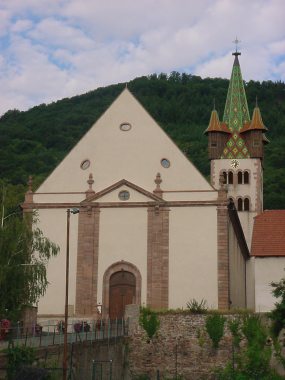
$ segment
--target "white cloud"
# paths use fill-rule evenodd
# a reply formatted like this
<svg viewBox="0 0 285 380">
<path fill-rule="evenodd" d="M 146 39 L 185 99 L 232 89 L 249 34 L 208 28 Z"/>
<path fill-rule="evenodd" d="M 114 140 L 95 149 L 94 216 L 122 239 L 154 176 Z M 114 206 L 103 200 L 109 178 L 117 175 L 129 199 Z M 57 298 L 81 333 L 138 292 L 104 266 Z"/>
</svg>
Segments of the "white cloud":
<svg viewBox="0 0 285 380">
<path fill-rule="evenodd" d="M 283 18 L 285 5 L 283 0 L 200 0 L 146 0 L 142 1 L 124 0 L 119 1 L 109 0 L 100 1 L 88 0 L 10 0 L 4 3 L 0 1 L 0 54 L 0 114 L 10 107 L 24 109 L 33 105 L 88 91 L 96 87 L 130 80 L 137 76 L 158 72 L 168 72 L 181 69 L 206 77 L 230 77 L 233 59 L 230 52 L 235 48 L 232 42 L 236 35 L 242 40 L 241 47 L 242 55 L 240 60 L 244 79 L 269 80 L 284 79 L 284 68 L 285 34 Z"/>
</svg>

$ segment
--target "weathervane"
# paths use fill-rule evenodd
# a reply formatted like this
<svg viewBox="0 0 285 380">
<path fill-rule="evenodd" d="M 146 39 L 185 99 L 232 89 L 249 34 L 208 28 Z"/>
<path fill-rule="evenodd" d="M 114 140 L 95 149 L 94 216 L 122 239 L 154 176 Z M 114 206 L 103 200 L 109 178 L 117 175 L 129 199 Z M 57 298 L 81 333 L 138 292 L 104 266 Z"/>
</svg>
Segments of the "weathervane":
<svg viewBox="0 0 285 380">
<path fill-rule="evenodd" d="M 242 40 L 238 40 L 237 36 L 236 38 L 233 42 L 236 46 L 236 50 L 234 54 L 233 52 L 233 55 L 237 55 L 236 56 L 241 54 L 242 53 L 238 52 L 238 45 L 241 41 Z"/>
</svg>

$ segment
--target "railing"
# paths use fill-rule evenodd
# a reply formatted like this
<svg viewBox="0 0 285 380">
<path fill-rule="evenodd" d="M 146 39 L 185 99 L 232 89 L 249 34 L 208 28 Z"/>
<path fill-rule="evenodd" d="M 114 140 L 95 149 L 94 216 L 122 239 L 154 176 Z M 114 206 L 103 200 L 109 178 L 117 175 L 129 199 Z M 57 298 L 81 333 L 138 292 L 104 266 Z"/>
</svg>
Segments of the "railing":
<svg viewBox="0 0 285 380">
<path fill-rule="evenodd" d="M 9 328 L 0 341 L 0 349 L 7 347 L 12 341 L 14 345 L 20 345 L 36 347 L 44 347 L 54 345 L 59 345 L 63 344 L 65 327 L 63 321 L 45 321 L 45 324 L 34 324 L 23 328 L 19 323 L 15 326 Z M 128 335 L 128 321 L 121 319 L 110 320 L 110 319 L 91 320 L 90 321 L 74 320 L 67 325 L 67 335 L 68 343 L 91 341 L 107 340 L 114 339 Z"/>
</svg>

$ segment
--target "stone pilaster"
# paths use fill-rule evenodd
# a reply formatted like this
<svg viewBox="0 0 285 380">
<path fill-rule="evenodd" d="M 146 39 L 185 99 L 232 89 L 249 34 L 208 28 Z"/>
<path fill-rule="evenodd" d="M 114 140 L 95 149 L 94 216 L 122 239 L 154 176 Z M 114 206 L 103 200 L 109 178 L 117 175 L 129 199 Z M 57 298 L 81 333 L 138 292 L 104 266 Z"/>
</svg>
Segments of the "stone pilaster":
<svg viewBox="0 0 285 380">
<path fill-rule="evenodd" d="M 169 288 L 169 208 L 157 205 L 148 208 L 148 231 L 147 254 L 147 305 L 153 308 L 168 308 Z"/>
<path fill-rule="evenodd" d="M 217 231 L 218 269 L 218 308 L 225 310 L 229 308 L 229 259 L 229 252 L 228 229 L 228 212 L 226 203 L 221 203 L 217 208 Z"/>
<path fill-rule="evenodd" d="M 76 316 L 94 316 L 97 312 L 97 291 L 98 271 L 99 237 L 99 221 L 100 211 L 98 207 L 87 207 L 80 209 L 78 225 L 78 240 L 77 263 L 76 294 Z"/>
</svg>

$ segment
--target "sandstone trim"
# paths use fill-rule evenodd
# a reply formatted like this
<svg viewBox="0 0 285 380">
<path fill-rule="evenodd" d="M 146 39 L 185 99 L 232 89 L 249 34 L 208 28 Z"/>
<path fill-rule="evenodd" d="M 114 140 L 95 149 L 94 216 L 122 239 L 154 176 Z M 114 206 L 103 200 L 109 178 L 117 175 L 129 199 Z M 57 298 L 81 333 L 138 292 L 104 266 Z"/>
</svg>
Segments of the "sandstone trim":
<svg viewBox="0 0 285 380">
<path fill-rule="evenodd" d="M 108 318 L 109 314 L 109 307 L 110 285 L 110 279 L 113 274 L 120 271 L 126 271 L 130 272 L 135 276 L 136 282 L 135 300 L 135 304 L 140 305 L 141 303 L 141 296 L 142 278 L 140 272 L 137 267 L 133 264 L 122 260 L 111 265 L 105 272 L 103 278 L 103 283 L 102 306 L 102 314 L 103 318 Z"/>
<path fill-rule="evenodd" d="M 156 205 L 148 208 L 148 227 L 147 250 L 147 305 L 153 308 L 159 309 L 162 308 L 168 308 L 169 294 L 169 208 L 158 206 L 160 205 Z"/>
<path fill-rule="evenodd" d="M 229 298 L 230 294 L 229 283 L 230 280 L 229 275 L 229 251 L 228 222 L 228 213 L 227 204 L 225 203 L 217 207 L 217 246 L 218 260 L 218 308 L 224 310 L 229 309 Z"/>
<path fill-rule="evenodd" d="M 100 210 L 97 206 L 92 208 L 81 208 L 79 213 L 78 226 L 78 240 L 77 263 L 76 290 L 76 295 L 75 310 L 76 316 L 95 316 L 97 312 L 97 293 L 98 271 L 99 239 L 99 222 Z"/>
</svg>

